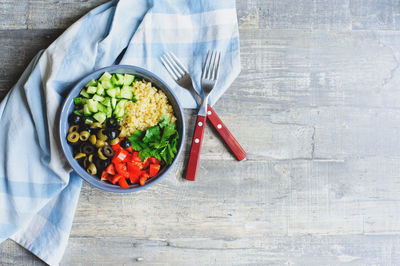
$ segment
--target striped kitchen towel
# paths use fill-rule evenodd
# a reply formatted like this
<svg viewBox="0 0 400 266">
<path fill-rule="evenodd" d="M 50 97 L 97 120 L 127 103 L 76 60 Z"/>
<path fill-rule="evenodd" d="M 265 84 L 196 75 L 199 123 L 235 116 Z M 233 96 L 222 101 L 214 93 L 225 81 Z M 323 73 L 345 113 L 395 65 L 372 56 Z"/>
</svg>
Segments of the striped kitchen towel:
<svg viewBox="0 0 400 266">
<path fill-rule="evenodd" d="M 213 0 L 156 0 L 121 0 L 107 3 L 96 8 L 75 23 L 45 50 L 41 52 L 34 58 L 17 83 L 1 102 L 0 107 L 0 243 L 10 238 L 29 250 L 49 265 L 58 265 L 66 247 L 82 183 L 81 178 L 75 174 L 67 164 L 59 145 L 57 126 L 60 108 L 64 98 L 77 81 L 94 70 L 114 64 L 121 55 L 120 64 L 136 65 L 153 71 L 172 87 L 184 107 L 189 108 L 195 107 L 195 102 L 188 92 L 179 87 L 170 78 L 159 59 L 165 51 L 172 51 L 185 63 L 193 77 L 196 89 L 199 89 L 202 62 L 209 49 L 222 51 L 221 69 L 218 87 L 210 97 L 210 103 L 214 104 L 238 75 L 240 70 L 238 27 L 234 0 L 217 1 Z"/>
</svg>

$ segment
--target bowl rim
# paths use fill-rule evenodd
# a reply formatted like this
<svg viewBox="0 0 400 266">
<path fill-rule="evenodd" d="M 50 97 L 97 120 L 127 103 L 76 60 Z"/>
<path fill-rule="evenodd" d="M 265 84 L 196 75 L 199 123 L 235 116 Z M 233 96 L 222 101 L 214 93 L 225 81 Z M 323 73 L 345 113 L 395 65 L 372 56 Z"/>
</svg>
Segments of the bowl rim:
<svg viewBox="0 0 400 266">
<path fill-rule="evenodd" d="M 150 71 L 140 67 L 132 65 L 112 65 L 98 69 L 87 74 L 76 82 L 74 86 L 69 90 L 68 94 L 64 98 L 60 113 L 60 119 L 58 131 L 62 151 L 66 160 L 74 172 L 88 183 L 95 187 L 108 192 L 121 193 L 130 193 L 143 190 L 155 184 L 165 177 L 175 165 L 182 151 L 185 138 L 185 121 L 183 112 L 183 108 L 178 98 L 172 89 L 157 75 Z M 99 75 L 105 72 L 112 72 L 119 69 L 130 69 L 143 75 L 152 77 L 163 85 L 167 89 L 174 99 L 177 104 L 179 114 L 182 119 L 182 136 L 180 136 L 181 140 L 177 153 L 171 165 L 168 166 L 157 178 L 146 184 L 144 186 L 132 187 L 124 189 L 116 185 L 106 183 L 86 172 L 72 156 L 67 156 L 67 153 L 70 153 L 70 146 L 65 139 L 63 130 L 68 119 L 69 113 L 67 115 L 67 110 L 74 98 L 72 94 L 76 91 L 79 86 L 80 90 L 91 78 L 93 76 Z"/>
</svg>

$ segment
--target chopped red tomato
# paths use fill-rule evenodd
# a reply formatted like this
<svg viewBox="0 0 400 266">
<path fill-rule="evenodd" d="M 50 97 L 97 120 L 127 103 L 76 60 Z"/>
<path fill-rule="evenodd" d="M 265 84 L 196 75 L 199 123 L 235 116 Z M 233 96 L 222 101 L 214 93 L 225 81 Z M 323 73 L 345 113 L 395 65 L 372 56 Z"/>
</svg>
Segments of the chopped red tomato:
<svg viewBox="0 0 400 266">
<path fill-rule="evenodd" d="M 112 160 L 113 163 L 116 164 L 122 162 L 124 162 L 127 158 L 129 154 L 129 152 L 128 152 L 123 149 L 119 149 L 115 154 Z"/>
<path fill-rule="evenodd" d="M 116 174 L 114 164 L 111 163 L 106 169 L 105 172 L 110 175 L 114 175 Z"/>
<path fill-rule="evenodd" d="M 150 157 L 149 159 L 151 164 L 156 164 L 160 165 L 160 161 L 154 157 Z"/>
<path fill-rule="evenodd" d="M 140 177 L 139 181 L 141 186 L 145 185 L 146 181 L 149 177 L 149 176 L 145 171 Z"/>
<path fill-rule="evenodd" d="M 108 179 L 109 174 L 105 171 L 103 171 L 101 175 L 101 176 L 100 180 L 103 181 L 109 180 Z"/>
<path fill-rule="evenodd" d="M 115 168 L 117 173 L 127 178 L 128 176 L 129 178 L 129 174 L 128 172 L 126 163 L 121 162 L 119 163 L 115 163 Z"/>
<path fill-rule="evenodd" d="M 133 150 L 131 146 L 127 148 L 124 149 L 126 150 L 130 153 L 132 154 L 133 152 Z"/>
<path fill-rule="evenodd" d="M 131 161 L 139 162 L 142 163 L 142 162 L 138 156 L 138 152 L 133 152 L 131 157 Z"/>
<path fill-rule="evenodd" d="M 120 187 L 125 188 L 129 188 L 129 186 L 125 178 L 120 178 L 118 182 L 120 186 Z"/>
<path fill-rule="evenodd" d="M 116 174 L 110 181 L 111 183 L 115 184 L 122 178 L 124 177 L 120 174 Z"/>
<path fill-rule="evenodd" d="M 150 157 L 148 158 L 146 158 L 143 164 L 143 169 L 145 169 L 149 167 L 150 163 Z"/>
<path fill-rule="evenodd" d="M 158 164 L 150 164 L 149 169 L 149 177 L 153 177 L 154 176 L 158 173 L 160 169 L 160 165 Z"/>
<path fill-rule="evenodd" d="M 127 168 L 130 176 L 139 176 L 141 173 L 141 168 L 138 164 L 131 162 L 127 162 Z"/>
</svg>

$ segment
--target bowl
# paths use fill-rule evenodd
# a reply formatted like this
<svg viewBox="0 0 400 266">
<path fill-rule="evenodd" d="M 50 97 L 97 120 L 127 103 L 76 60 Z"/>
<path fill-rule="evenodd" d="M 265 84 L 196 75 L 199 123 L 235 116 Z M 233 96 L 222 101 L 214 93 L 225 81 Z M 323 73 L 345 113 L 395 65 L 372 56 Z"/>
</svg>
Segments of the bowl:
<svg viewBox="0 0 400 266">
<path fill-rule="evenodd" d="M 114 65 L 100 69 L 86 76 L 77 83 L 68 94 L 61 109 L 59 131 L 60 141 L 63 152 L 68 162 L 74 171 L 86 181 L 97 188 L 110 192 L 122 193 L 135 192 L 147 188 L 164 178 L 174 166 L 181 152 L 185 137 L 185 125 L 182 107 L 173 91 L 169 87 L 169 86 L 153 73 L 140 67 L 125 65 Z M 178 150 L 176 155 L 171 165 L 162 167 L 162 168 L 156 176 L 149 178 L 144 186 L 137 184 L 132 185 L 128 188 L 122 188 L 117 185 L 112 184 L 102 181 L 97 177 L 89 174 L 78 162 L 73 156 L 73 152 L 72 148 L 68 143 L 66 138 L 69 127 L 68 118 L 69 114 L 74 110 L 74 103 L 73 99 L 78 96 L 81 90 L 90 80 L 99 78 L 104 72 L 115 73 L 124 73 L 136 75 L 135 77 L 151 82 L 154 87 L 163 91 L 166 95 L 170 103 L 173 108 L 174 114 L 177 118 L 176 125 L 180 138 L 177 146 Z"/>
</svg>

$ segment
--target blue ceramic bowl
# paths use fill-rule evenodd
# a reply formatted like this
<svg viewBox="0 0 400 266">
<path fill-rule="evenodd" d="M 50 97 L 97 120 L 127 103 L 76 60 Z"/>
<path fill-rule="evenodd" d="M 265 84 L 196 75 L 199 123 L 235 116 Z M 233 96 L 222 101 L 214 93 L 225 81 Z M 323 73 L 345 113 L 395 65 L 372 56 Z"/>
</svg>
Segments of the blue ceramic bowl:
<svg viewBox="0 0 400 266">
<path fill-rule="evenodd" d="M 115 65 L 100 69 L 86 76 L 75 85 L 66 98 L 61 110 L 59 131 L 61 146 L 68 162 L 76 173 L 89 183 L 96 187 L 106 191 L 120 193 L 125 193 L 137 191 L 144 189 L 154 184 L 162 178 L 166 176 L 169 171 L 173 168 L 181 152 L 183 146 L 185 135 L 184 117 L 182 111 L 182 107 L 171 89 L 161 79 L 151 72 L 139 67 L 124 65 Z M 152 82 L 152 85 L 161 90 L 166 94 L 177 118 L 176 124 L 180 138 L 178 144 L 178 152 L 171 166 L 163 167 L 157 175 L 147 180 L 146 184 L 143 186 L 136 184 L 124 189 L 118 186 L 102 181 L 97 177 L 89 174 L 84 168 L 80 166 L 76 159 L 73 158 L 73 153 L 72 148 L 68 143 L 66 139 L 67 133 L 69 128 L 68 119 L 69 114 L 74 110 L 74 104 L 73 99 L 78 96 L 81 90 L 90 80 L 99 78 L 104 72 L 115 73 L 125 73 L 135 75 L 137 78 Z"/>
</svg>

